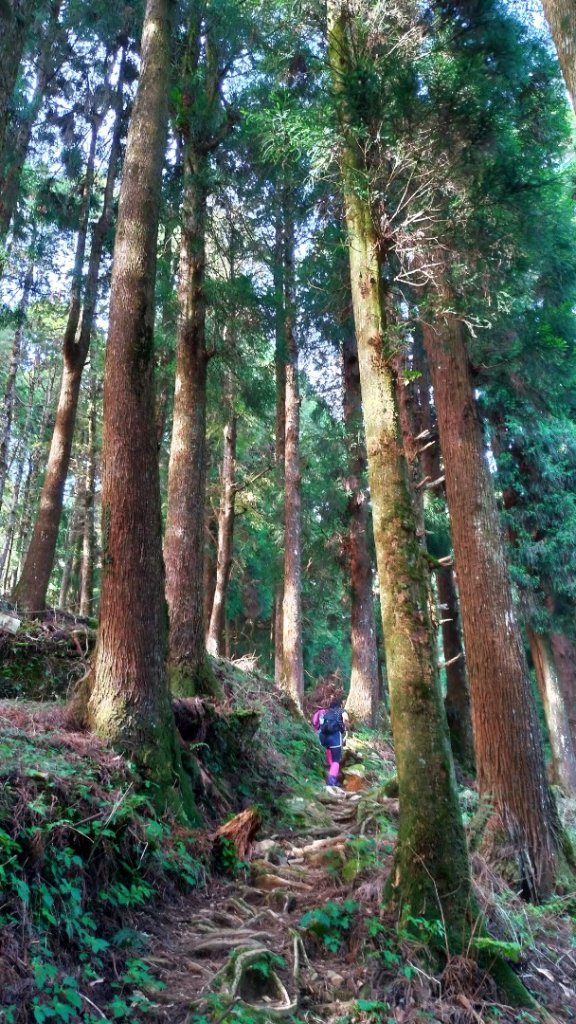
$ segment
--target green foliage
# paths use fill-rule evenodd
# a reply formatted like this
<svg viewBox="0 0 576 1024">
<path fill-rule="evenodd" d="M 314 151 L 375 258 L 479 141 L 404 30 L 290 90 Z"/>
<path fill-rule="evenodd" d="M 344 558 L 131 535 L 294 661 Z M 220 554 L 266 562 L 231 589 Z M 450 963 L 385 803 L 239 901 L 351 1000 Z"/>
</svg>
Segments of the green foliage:
<svg viewBox="0 0 576 1024">
<path fill-rule="evenodd" d="M 350 883 L 361 873 L 368 870 L 373 870 L 377 868 L 379 861 L 377 840 L 373 837 L 358 835 L 348 839 L 345 845 L 345 853 L 346 859 L 341 871 L 342 879 L 346 882 Z"/>
<path fill-rule="evenodd" d="M 337 953 L 346 940 L 354 921 L 355 916 L 359 908 L 359 903 L 352 899 L 345 899 L 340 902 L 329 900 L 323 906 L 305 913 L 299 921 L 299 927 L 312 934 L 332 953 Z"/>
<path fill-rule="evenodd" d="M 15 729 L 3 732 L 0 743 L 2 789 L 0 799 L 0 888 L 3 894 L 0 927 L 11 939 L 21 962 L 29 961 L 31 986 L 30 1019 L 39 1023 L 55 1019 L 75 1024 L 99 1018 L 91 1009 L 97 995 L 99 1008 L 115 1020 L 129 1020 L 149 1009 L 151 992 L 161 987 L 145 960 L 147 938 L 129 925 L 131 912 L 152 904 L 160 888 L 197 886 L 203 879 L 203 868 L 183 838 L 173 834 L 170 820 L 157 820 L 146 793 L 138 791 L 138 779 L 124 766 L 111 767 L 101 755 L 90 758 L 78 753 L 57 734 L 43 733 L 38 738 Z M 0 995 L 1 1013 L 18 1023 L 22 1018 L 17 1006 L 5 1003 Z M 107 979 L 95 992 L 90 983 L 101 976 Z"/>
<path fill-rule="evenodd" d="M 516 942 L 498 940 L 488 937 L 475 937 L 472 943 L 472 947 L 475 952 L 491 954 L 495 957 L 502 956 L 514 962 L 519 962 L 521 957 L 522 949 L 520 945 Z"/>
<path fill-rule="evenodd" d="M 235 877 L 249 870 L 249 866 L 248 862 L 239 859 L 234 842 L 229 837 L 221 836 L 218 840 L 218 857 L 217 855 L 218 868 L 225 874 Z"/>
</svg>

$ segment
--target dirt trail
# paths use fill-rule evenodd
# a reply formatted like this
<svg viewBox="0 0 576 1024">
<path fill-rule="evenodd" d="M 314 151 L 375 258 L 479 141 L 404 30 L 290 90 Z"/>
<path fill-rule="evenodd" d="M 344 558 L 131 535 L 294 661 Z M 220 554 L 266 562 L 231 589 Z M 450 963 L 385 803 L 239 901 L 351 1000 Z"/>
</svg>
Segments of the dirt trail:
<svg viewBox="0 0 576 1024">
<path fill-rule="evenodd" d="M 319 1020 L 327 1020 L 357 996 L 365 970 L 350 954 L 334 957 L 322 944 L 298 927 L 303 914 L 329 901 L 347 898 L 350 887 L 342 881 L 339 869 L 346 862 L 345 844 L 365 826 L 358 821 L 358 807 L 363 795 L 336 790 L 321 790 L 308 809 L 315 813 L 319 823 L 289 834 L 274 835 L 255 844 L 247 876 L 228 883 L 212 884 L 203 897 L 185 903 L 168 920 L 161 918 L 148 922 L 146 930 L 152 934 L 151 954 L 145 957 L 167 986 L 154 1000 L 158 1005 L 156 1020 L 179 1024 L 205 1012 L 212 1021 L 206 998 L 215 987 L 221 990 L 221 1007 L 213 1019 L 226 1021 L 226 1010 L 241 1001 L 265 1011 L 271 1023 L 304 1008 L 314 1008 Z M 389 801 L 391 813 L 396 810 L 396 801 Z M 283 958 L 269 960 L 268 953 Z"/>
</svg>

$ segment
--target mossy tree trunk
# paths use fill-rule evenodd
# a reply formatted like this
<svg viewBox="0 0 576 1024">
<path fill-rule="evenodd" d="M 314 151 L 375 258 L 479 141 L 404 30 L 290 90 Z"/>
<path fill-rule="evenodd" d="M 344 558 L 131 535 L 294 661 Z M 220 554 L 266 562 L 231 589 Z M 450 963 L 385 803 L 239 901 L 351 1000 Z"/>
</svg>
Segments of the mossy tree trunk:
<svg viewBox="0 0 576 1024">
<path fill-rule="evenodd" d="M 552 891 L 557 864 L 560 831 L 555 804 L 547 781 L 539 727 L 522 641 L 514 609 L 501 524 L 485 452 L 482 426 L 476 405 L 467 353 L 464 324 L 452 314 L 438 315 L 435 326 L 423 325 L 423 333 L 433 384 L 440 439 L 444 460 L 448 505 L 450 513 L 471 695 L 478 784 L 481 796 L 492 802 L 517 858 L 520 878 L 526 893 L 535 899 L 543 899 Z"/>
<path fill-rule="evenodd" d="M 346 482 L 348 496 L 348 533 L 344 543 L 350 572 L 351 623 L 351 649 L 352 659 L 349 691 L 345 707 L 353 720 L 372 729 L 376 726 L 379 714 L 379 689 L 378 656 L 373 595 L 372 564 L 368 542 L 368 528 L 369 500 L 364 481 L 367 461 L 362 414 L 362 405 L 357 345 L 352 323 L 344 336 L 343 351 L 344 414 L 348 451 L 348 476 Z"/>
<path fill-rule="evenodd" d="M 333 88 L 342 130 L 342 168 L 354 313 L 356 327 L 376 552 L 379 577 L 392 724 L 398 768 L 400 815 L 393 884 L 398 899 L 416 915 L 445 920 L 452 950 L 465 948 L 471 895 L 466 843 L 458 804 L 448 735 L 435 662 L 435 641 L 428 609 L 428 582 L 426 558 L 418 539 L 399 430 L 393 366 L 395 353 L 387 335 L 382 292 L 378 241 L 374 227 L 361 148 L 354 130 L 356 114 L 346 89 L 354 69 L 346 10 L 341 0 L 330 0 L 328 7 L 329 57 Z"/>
<path fill-rule="evenodd" d="M 129 126 L 119 205 L 112 273 L 108 340 L 105 363 L 102 468 L 102 516 L 103 556 L 99 630 L 92 690 L 88 704 L 88 721 L 96 733 L 130 756 L 155 785 L 158 805 L 169 802 L 182 809 L 181 795 L 173 789 L 182 776 L 165 664 L 167 629 L 161 537 L 161 507 L 154 409 L 154 289 L 162 172 L 167 129 L 170 76 L 170 49 L 173 0 L 147 0 L 141 51 L 141 72 Z"/>
</svg>

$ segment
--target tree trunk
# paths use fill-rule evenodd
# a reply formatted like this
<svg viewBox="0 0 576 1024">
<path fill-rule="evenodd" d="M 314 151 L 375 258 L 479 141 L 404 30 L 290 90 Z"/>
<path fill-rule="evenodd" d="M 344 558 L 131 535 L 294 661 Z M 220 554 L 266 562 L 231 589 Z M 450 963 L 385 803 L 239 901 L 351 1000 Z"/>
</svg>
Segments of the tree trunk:
<svg viewBox="0 0 576 1024">
<path fill-rule="evenodd" d="M 344 416 L 348 451 L 348 510 L 349 527 L 346 541 L 351 587 L 351 645 L 352 661 L 349 693 L 346 702 L 346 708 L 352 720 L 370 728 L 376 727 L 379 710 L 379 686 L 378 657 L 373 596 L 372 563 L 368 546 L 368 513 L 369 501 L 363 481 L 367 463 L 362 418 L 362 405 L 356 337 L 352 330 L 345 333 L 343 349 Z"/>
<path fill-rule="evenodd" d="M 576 796 L 576 752 L 574 748 L 564 695 L 554 659 L 550 637 L 534 630 L 528 626 L 527 633 L 532 659 L 545 713 L 552 755 L 553 781 L 561 787 L 567 796 Z"/>
<path fill-rule="evenodd" d="M 49 6 L 48 23 L 43 29 L 42 42 L 37 63 L 36 82 L 33 94 L 15 129 L 4 169 L 4 173 L 0 180 L 0 239 L 4 239 L 7 234 L 17 205 L 23 168 L 27 157 L 32 131 L 47 91 L 49 81 L 56 71 L 53 67 L 54 53 L 54 46 L 59 28 L 59 17 L 63 0 L 52 0 Z"/>
<path fill-rule="evenodd" d="M 285 452 L 286 388 L 286 350 L 284 304 L 284 240 L 283 211 L 278 211 L 275 227 L 275 241 L 273 274 L 275 303 L 275 361 L 276 405 L 275 430 L 275 464 L 278 492 L 281 496 L 280 525 L 284 533 Z M 274 659 L 274 679 L 276 687 L 281 685 L 283 673 L 283 581 L 284 567 L 282 558 L 282 568 L 276 588 L 273 613 Z"/>
<path fill-rule="evenodd" d="M 166 569 L 166 590 L 170 614 L 169 659 L 170 682 L 173 692 L 186 696 L 214 692 L 215 682 L 206 660 L 203 599 L 206 451 L 206 396 L 208 359 L 205 342 L 206 299 L 205 294 L 207 179 L 208 169 L 207 156 L 188 145 L 184 153 L 185 191 L 183 204 L 179 286 L 179 315 L 176 345 L 176 373 L 172 435 L 168 482 L 168 505 L 164 546 Z"/>
<path fill-rule="evenodd" d="M 542 5 L 548 22 L 568 91 L 573 105 L 576 112 L 576 6 L 573 0 L 542 0 Z"/>
<path fill-rule="evenodd" d="M 91 195 L 93 186 L 97 136 L 101 118 L 93 117 L 89 152 L 84 183 L 68 314 L 63 343 L 63 369 L 57 413 L 40 501 L 40 506 L 22 572 L 14 593 L 14 599 L 20 608 L 32 615 L 43 611 L 54 560 L 63 504 L 64 489 L 68 472 L 76 418 L 82 372 L 87 353 L 75 340 L 80 318 L 81 291 Z"/>
<path fill-rule="evenodd" d="M 157 238 L 163 164 L 167 130 L 173 0 L 147 0 L 141 50 L 141 72 L 129 126 L 120 197 L 112 271 L 109 326 L 105 368 L 102 467 L 102 580 L 99 629 L 92 691 L 88 703 L 88 721 L 96 733 L 126 753 L 153 782 L 158 806 L 169 800 L 180 810 L 182 793 L 175 794 L 174 783 L 183 779 L 165 667 L 166 621 L 161 533 L 161 507 L 154 409 L 154 294 Z"/>
<path fill-rule="evenodd" d="M 14 576 L 14 584 L 19 577 L 32 526 L 32 509 L 34 502 L 36 480 L 39 474 L 39 467 L 47 429 L 53 414 L 53 403 L 56 381 L 56 371 L 53 369 L 49 378 L 40 426 L 35 436 L 35 441 L 29 448 L 28 468 L 26 473 L 22 495 L 20 520 L 18 526 L 18 534 L 15 547 L 18 554 L 16 569 Z M 34 407 L 34 393 L 36 389 L 39 361 L 38 357 L 34 364 L 28 397 L 29 401 L 26 423 L 22 439 L 24 444 L 27 440 L 30 426 L 32 422 Z"/>
<path fill-rule="evenodd" d="M 460 628 L 460 615 L 458 595 L 452 566 L 443 567 L 438 566 L 436 576 L 441 634 L 446 676 L 445 706 L 453 755 L 466 770 L 473 769 L 475 761 L 469 686 Z M 421 374 L 418 383 L 419 393 L 417 435 L 423 434 L 420 459 L 423 477 L 432 482 L 438 480 L 443 474 L 438 433 L 431 400 L 431 384 L 429 366 L 422 344 L 421 332 L 416 331 L 414 351 L 414 366 Z M 434 491 L 446 499 L 445 483 Z"/>
<path fill-rule="evenodd" d="M 19 506 L 20 493 L 22 486 L 26 461 L 25 452 L 25 445 L 22 443 L 22 457 L 19 462 L 14 481 L 10 510 L 6 526 L 5 533 L 6 540 L 0 556 L 0 581 L 3 581 L 3 591 L 7 591 L 7 582 L 11 556 L 14 546 L 16 530 L 17 517 Z"/>
<path fill-rule="evenodd" d="M 65 611 L 68 607 L 68 598 L 73 575 L 74 561 L 78 538 L 83 534 L 83 525 L 81 519 L 81 508 L 83 485 L 81 478 L 77 478 L 73 507 L 71 513 L 66 536 L 65 557 L 58 600 L 58 607 Z"/>
<path fill-rule="evenodd" d="M 45 607 L 47 591 L 53 566 L 62 510 L 64 492 L 71 452 L 81 378 L 81 367 L 75 366 L 75 361 L 65 359 L 56 418 L 40 500 L 40 504 L 31 539 L 19 580 L 14 591 L 14 599 L 19 608 L 32 615 L 42 612 Z"/>
<path fill-rule="evenodd" d="M 527 894 L 534 899 L 545 899 L 553 887 L 557 862 L 559 834 L 556 810 L 546 777 L 538 722 L 521 638 L 515 614 L 496 499 L 484 451 L 482 427 L 474 399 L 463 326 L 453 315 L 446 314 L 435 329 L 423 324 L 424 341 L 431 371 L 445 473 L 470 683 L 478 784 L 481 796 L 492 802 L 517 857 L 521 882 Z"/>
<path fill-rule="evenodd" d="M 393 887 L 405 908 L 408 904 L 413 915 L 446 921 L 447 941 L 456 952 L 466 948 L 471 892 L 465 837 L 458 804 L 448 736 L 435 662 L 435 640 L 428 612 L 428 579 L 425 555 L 418 540 L 399 431 L 393 365 L 394 353 L 386 333 L 378 241 L 365 188 L 366 170 L 351 120 L 346 86 L 355 67 L 347 17 L 341 0 L 328 0 L 329 61 L 343 135 L 343 185 L 349 244 L 350 269 L 361 383 L 371 496 L 393 731 L 398 771 L 400 814 Z"/>
<path fill-rule="evenodd" d="M 302 646 L 301 599 L 301 489 L 299 435 L 300 403 L 298 375 L 298 352 L 295 329 L 294 264 L 294 225 L 291 213 L 285 209 L 284 234 L 284 332 L 286 347 L 285 378 L 284 540 L 284 570 L 282 616 L 282 686 L 290 695 L 298 706 L 302 706 L 304 691 L 304 678 Z"/>
<path fill-rule="evenodd" d="M 228 419 L 224 428 L 224 442 L 221 479 L 221 501 L 218 519 L 218 532 L 216 574 L 216 582 L 207 640 L 208 651 L 215 656 L 220 656 L 224 629 L 226 596 L 232 563 L 236 484 L 235 478 L 237 422 L 234 406 L 233 377 L 229 370 L 227 386 Z"/>
<path fill-rule="evenodd" d="M 39 511 L 23 569 L 14 596 L 19 605 L 29 613 L 43 610 L 53 565 L 62 511 L 64 490 L 69 468 L 83 370 L 89 350 L 97 300 L 98 278 L 104 244 L 112 216 L 114 184 L 122 134 L 122 96 L 125 56 L 124 50 L 120 66 L 116 100 L 117 108 L 101 216 L 94 226 L 83 298 L 81 308 L 83 270 L 88 228 L 89 210 L 93 184 L 97 136 L 105 114 L 104 110 L 93 114 L 90 150 L 87 166 L 68 317 L 63 342 L 63 372 L 58 409 L 41 497 Z"/>
<path fill-rule="evenodd" d="M 94 374 L 90 381 L 90 397 L 89 401 L 86 476 L 85 480 L 81 576 L 79 610 L 81 616 L 90 617 L 93 613 L 93 601 L 95 558 L 95 502 L 96 480 L 96 415 L 97 411 L 96 402 L 98 391 Z"/>
<path fill-rule="evenodd" d="M 475 761 L 469 685 L 460 631 L 460 609 L 453 570 L 451 566 L 437 569 L 436 577 L 446 678 L 445 706 L 453 754 L 461 766 L 468 770 L 473 770 Z"/>
<path fill-rule="evenodd" d="M 5 0 L 0 9 L 0 30 L 2 42 L 2 59 L 0 63 L 0 180 L 4 179 L 5 157 L 10 106 L 24 52 L 27 36 L 37 5 L 36 0 Z"/>
<path fill-rule="evenodd" d="M 576 749 L 576 645 L 572 639 L 560 633 L 552 633 L 551 638 L 551 643 L 554 660 L 561 683 L 570 723 L 573 743 Z"/>
<path fill-rule="evenodd" d="M 17 324 L 14 336 L 7 378 L 5 386 L 3 407 L 1 412 L 0 441 L 0 510 L 2 505 L 8 469 L 8 455 L 11 437 L 15 395 L 16 378 L 22 357 L 22 344 L 26 314 L 33 282 L 34 270 L 34 261 L 32 257 L 29 263 L 24 282 L 22 295 L 18 309 L 17 318 Z"/>
</svg>

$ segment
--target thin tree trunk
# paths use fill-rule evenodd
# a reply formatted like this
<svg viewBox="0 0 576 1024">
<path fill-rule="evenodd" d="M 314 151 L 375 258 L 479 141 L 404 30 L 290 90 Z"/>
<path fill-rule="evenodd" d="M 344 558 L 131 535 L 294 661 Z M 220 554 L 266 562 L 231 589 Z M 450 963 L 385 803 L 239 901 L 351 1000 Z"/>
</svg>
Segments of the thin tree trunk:
<svg viewBox="0 0 576 1024">
<path fill-rule="evenodd" d="M 304 678 L 302 644 L 301 600 L 301 486 L 299 433 L 300 405 L 298 371 L 298 351 L 295 330 L 294 260 L 294 224 L 290 210 L 285 210 L 284 235 L 284 310 L 285 324 L 284 333 L 286 345 L 285 384 L 284 539 L 284 575 L 282 613 L 282 686 L 301 708 L 304 695 Z"/>
<path fill-rule="evenodd" d="M 79 509 L 79 525 L 74 540 L 74 544 L 71 577 L 71 589 L 72 595 L 69 601 L 69 609 L 72 614 L 79 614 L 81 583 L 82 554 L 83 546 L 83 518 L 81 518 L 83 513 L 83 500 L 82 505 Z M 85 495 L 82 494 L 82 500 Z"/>
<path fill-rule="evenodd" d="M 537 681 L 545 711 L 552 754 L 553 781 L 561 787 L 567 796 L 576 796 L 576 752 L 574 748 L 563 690 L 554 659 L 550 636 L 534 631 L 528 625 L 527 634 Z"/>
<path fill-rule="evenodd" d="M 79 477 L 76 482 L 73 507 L 70 516 L 66 538 L 65 559 L 62 575 L 58 600 L 58 607 L 65 612 L 68 606 L 68 598 L 73 575 L 74 562 L 78 539 L 83 534 L 83 524 L 81 520 L 81 506 L 83 495 L 83 482 Z"/>
<path fill-rule="evenodd" d="M 558 58 L 575 111 L 576 111 L 576 6 L 573 0 L 542 0 L 542 5 L 547 19 L 557 52 Z"/>
<path fill-rule="evenodd" d="M 147 0 L 141 49 L 141 72 L 129 126 L 120 197 L 112 273 L 108 339 L 105 364 L 102 469 L 102 580 L 99 629 L 92 690 L 88 703 L 88 720 L 95 732 L 129 755 L 153 782 L 157 805 L 163 806 L 168 799 L 180 810 L 183 792 L 174 792 L 174 783 L 183 778 L 165 669 L 166 623 L 161 528 L 161 507 L 154 409 L 154 293 L 162 172 L 167 130 L 173 0 Z"/>
<path fill-rule="evenodd" d="M 21 566 L 23 562 L 32 525 L 32 496 L 34 492 L 47 428 L 53 412 L 53 402 L 56 380 L 56 371 L 52 370 L 44 403 L 41 423 L 31 450 L 28 461 L 28 468 L 24 482 L 24 488 L 22 493 L 21 512 L 18 527 L 18 535 L 15 547 L 18 554 L 15 576 L 15 581 L 19 578 Z M 36 388 L 39 363 L 38 357 L 34 363 L 28 397 L 28 408 L 25 428 L 23 434 L 23 444 L 27 440 L 34 409 L 34 395 Z"/>
<path fill-rule="evenodd" d="M 224 441 L 221 480 L 221 501 L 218 519 L 218 532 L 215 588 L 207 640 L 207 648 L 210 654 L 220 656 L 224 629 L 226 597 L 232 562 L 236 485 L 235 475 L 236 457 L 237 420 L 234 408 L 234 385 L 232 372 L 228 370 L 227 389 L 228 418 L 224 428 Z"/>
<path fill-rule="evenodd" d="M 29 546 L 19 580 L 14 591 L 14 599 L 19 608 L 31 615 L 44 611 L 48 586 L 53 566 L 63 502 L 64 491 L 71 451 L 80 384 L 81 372 L 78 368 L 65 362 L 62 376 L 57 414 L 40 501 L 40 505 Z"/>
<path fill-rule="evenodd" d="M 68 317 L 63 342 L 63 371 L 58 409 L 48 460 L 38 515 L 26 559 L 14 596 L 19 605 L 28 612 L 41 611 L 45 605 L 47 591 L 53 566 L 62 511 L 64 490 L 69 467 L 83 370 L 89 351 L 97 300 L 99 270 L 106 236 L 112 215 L 114 185 L 123 127 L 122 100 L 123 80 L 126 54 L 123 50 L 116 96 L 116 118 L 111 147 L 101 216 L 94 226 L 83 298 L 81 306 L 83 271 L 87 237 L 90 202 L 93 184 L 97 135 L 106 111 L 93 114 L 90 152 L 87 166 Z"/>
<path fill-rule="evenodd" d="M 18 509 L 21 488 L 24 475 L 24 469 L 26 462 L 25 454 L 23 450 L 22 457 L 18 463 L 18 467 L 16 472 L 12 494 L 12 500 L 5 533 L 6 539 L 4 547 L 0 555 L 0 580 L 3 580 L 3 586 L 4 592 L 7 588 L 7 579 L 11 556 L 14 547 Z"/>
<path fill-rule="evenodd" d="M 286 350 L 284 304 L 284 240 L 283 211 L 279 211 L 276 218 L 273 278 L 274 282 L 275 310 L 275 369 L 276 391 L 275 444 L 275 463 L 278 492 L 281 496 L 280 526 L 284 534 L 285 451 L 286 411 Z M 274 617 L 274 675 L 275 685 L 280 686 L 282 682 L 283 670 L 283 594 L 284 560 L 282 556 L 282 569 L 276 588 L 273 613 Z"/>
<path fill-rule="evenodd" d="M 380 581 L 383 626 L 400 797 L 400 818 L 393 886 L 404 907 L 410 906 L 412 914 L 445 921 L 448 943 L 456 950 L 466 949 L 471 892 L 465 836 L 459 809 L 447 729 L 436 670 L 434 634 L 428 613 L 428 579 L 425 555 L 418 540 L 399 431 L 392 352 L 386 334 L 378 241 L 365 188 L 363 156 L 350 121 L 347 86 L 355 65 L 346 12 L 341 0 L 328 0 L 329 60 L 343 134 L 343 185 L 349 244 L 351 282 L 358 349 L 377 563 Z"/>
<path fill-rule="evenodd" d="M 96 401 L 98 390 L 95 377 L 93 373 L 90 382 L 90 393 L 88 415 L 87 455 L 83 518 L 82 559 L 79 610 L 81 616 L 90 617 L 93 613 L 93 602 L 95 559 L 95 503 L 96 481 L 96 427 L 97 405 Z"/>
<path fill-rule="evenodd" d="M 349 527 L 346 547 L 350 572 L 351 596 L 351 647 L 352 659 L 350 685 L 346 708 L 352 719 L 370 728 L 376 727 L 379 710 L 379 686 L 378 657 L 373 596 L 372 563 L 368 546 L 368 513 L 369 501 L 363 481 L 367 463 L 362 416 L 362 405 L 356 336 L 352 331 L 345 333 L 343 351 L 344 415 L 349 456 L 348 463 L 349 474 L 347 482 Z"/>
<path fill-rule="evenodd" d="M 453 315 L 446 314 L 433 330 L 428 324 L 422 327 L 431 372 L 445 472 L 470 684 L 478 783 L 481 796 L 492 802 L 517 857 L 521 882 L 527 894 L 536 899 L 543 899 L 552 891 L 558 859 L 559 829 L 555 805 L 547 782 L 538 722 L 521 638 L 515 614 L 496 499 L 484 451 L 482 428 L 474 398 L 463 326 Z"/>
<path fill-rule="evenodd" d="M 53 0 L 49 5 L 48 24 L 43 28 L 42 41 L 37 65 L 35 89 L 25 111 L 20 118 L 9 148 L 3 176 L 0 180 L 0 239 L 4 239 L 8 231 L 17 205 L 23 168 L 26 160 L 33 128 L 45 97 L 50 79 L 56 74 L 53 66 L 54 54 L 54 46 L 59 29 L 59 17 L 63 0 Z"/>
<path fill-rule="evenodd" d="M 16 379 L 22 357 L 22 345 L 26 315 L 33 283 L 34 269 L 34 259 L 30 258 L 23 286 L 23 290 L 17 314 L 17 324 L 14 336 L 7 378 L 4 391 L 4 400 L 1 412 L 0 429 L 0 510 L 2 505 L 8 469 L 8 453 L 11 439 L 15 394 Z"/>
</svg>

